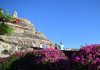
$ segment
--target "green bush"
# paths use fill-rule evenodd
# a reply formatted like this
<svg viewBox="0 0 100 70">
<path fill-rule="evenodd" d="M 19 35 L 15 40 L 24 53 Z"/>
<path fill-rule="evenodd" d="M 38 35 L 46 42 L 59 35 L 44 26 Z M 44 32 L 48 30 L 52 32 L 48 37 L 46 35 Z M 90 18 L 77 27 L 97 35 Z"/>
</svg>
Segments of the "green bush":
<svg viewBox="0 0 100 70">
<path fill-rule="evenodd" d="M 28 52 L 17 52 L 9 57 L 5 59 L 0 59 L 0 70 L 70 70 L 68 69 L 67 68 L 67 63 L 66 58 L 64 54 L 64 53 L 59 50 L 51 50 L 47 49 L 45 50 L 35 50 L 32 52 L 26 53 Z"/>
<path fill-rule="evenodd" d="M 11 34 L 14 30 L 12 27 L 4 23 L 8 22 L 11 22 L 15 19 L 13 17 L 8 14 L 7 15 L 7 11 L 6 13 L 3 9 L 0 9 L 0 35 L 6 35 L 4 34 L 8 35 L 12 35 Z"/>
<path fill-rule="evenodd" d="M 14 20 L 14 18 L 8 14 L 7 13 L 7 12 L 2 9 L 0 9 L 0 22 L 10 22 Z"/>
<path fill-rule="evenodd" d="M 9 35 L 11 35 L 14 31 L 14 29 L 10 26 L 6 24 L 2 23 L 0 23 L 0 35 L 6 35 L 4 34 Z"/>
<path fill-rule="evenodd" d="M 19 58 L 17 57 L 13 55 L 13 56 L 8 57 L 10 58 L 5 59 L 5 61 L 1 62 L 0 65 L 0 70 L 10 70 L 10 67 L 13 62 Z"/>
</svg>

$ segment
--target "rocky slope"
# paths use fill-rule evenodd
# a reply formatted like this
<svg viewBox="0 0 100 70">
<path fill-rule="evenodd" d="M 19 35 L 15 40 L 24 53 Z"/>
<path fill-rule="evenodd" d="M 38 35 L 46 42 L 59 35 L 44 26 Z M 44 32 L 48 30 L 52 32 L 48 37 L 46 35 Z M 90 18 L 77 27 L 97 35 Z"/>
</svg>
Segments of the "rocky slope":
<svg viewBox="0 0 100 70">
<path fill-rule="evenodd" d="M 37 43 L 37 45 L 41 43 L 44 45 L 51 43 L 53 43 L 47 39 L 42 32 L 36 31 L 36 30 L 33 24 L 31 23 L 33 22 L 28 21 L 30 20 L 19 18 L 15 18 L 16 21 L 14 22 L 5 23 L 7 24 L 14 28 L 14 33 L 13 34 L 9 36 L 5 35 L 0 35 L 0 48 L 1 50 L 0 51 L 4 51 L 2 50 L 9 48 L 7 49 L 11 48 L 10 49 L 14 47 L 14 48 L 19 47 L 31 47 L 34 45 L 31 43 L 35 42 L 36 45 Z"/>
</svg>

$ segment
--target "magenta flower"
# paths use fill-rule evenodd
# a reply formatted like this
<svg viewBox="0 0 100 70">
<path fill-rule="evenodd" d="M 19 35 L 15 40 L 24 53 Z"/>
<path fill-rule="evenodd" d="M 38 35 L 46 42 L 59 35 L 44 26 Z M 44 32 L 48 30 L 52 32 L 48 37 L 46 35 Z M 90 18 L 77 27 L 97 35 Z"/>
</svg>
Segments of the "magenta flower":
<svg viewBox="0 0 100 70">
<path fill-rule="evenodd" d="M 87 67 L 87 65 L 89 69 L 86 70 L 88 70 L 95 69 L 93 70 L 100 68 L 98 67 L 100 64 L 100 44 L 91 44 L 93 45 L 88 45 L 84 46 L 81 48 L 80 49 L 78 54 L 76 54 L 78 55 L 73 58 L 72 57 L 72 61 L 78 63 L 76 66 L 79 65 L 85 67 L 83 66 Z"/>
</svg>

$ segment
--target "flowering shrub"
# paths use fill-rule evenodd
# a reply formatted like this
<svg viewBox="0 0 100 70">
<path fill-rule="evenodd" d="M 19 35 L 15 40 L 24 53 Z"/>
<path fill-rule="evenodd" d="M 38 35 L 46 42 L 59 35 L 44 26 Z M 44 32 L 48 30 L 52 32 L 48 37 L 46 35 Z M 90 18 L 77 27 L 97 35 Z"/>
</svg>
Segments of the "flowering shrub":
<svg viewBox="0 0 100 70">
<path fill-rule="evenodd" d="M 37 65 L 39 65 L 40 65 L 40 66 L 39 66 L 40 70 L 43 68 L 48 70 L 49 68 L 51 70 L 51 68 L 54 70 L 65 70 L 67 67 L 67 62 L 66 57 L 68 56 L 65 56 L 65 55 L 62 51 L 54 49 L 46 49 L 44 50 L 34 50 L 33 52 L 35 56 L 34 55 L 35 59 L 36 60 L 34 60 Z M 42 65 L 41 64 L 44 66 L 40 67 Z"/>
<path fill-rule="evenodd" d="M 74 70 L 81 70 L 79 69 L 84 70 L 99 70 L 100 68 L 100 44 L 92 44 L 94 45 L 89 45 L 85 46 L 80 49 L 78 54 L 74 55 L 76 56 L 72 58 L 72 60 L 71 65 Z"/>
<path fill-rule="evenodd" d="M 35 50 L 31 52 L 26 52 L 28 51 L 22 52 L 16 52 L 13 54 L 8 58 L 0 58 L 0 70 L 34 70 L 32 69 L 37 70 L 100 70 L 100 45 L 98 44 L 92 44 L 94 45 L 90 45 L 84 46 L 78 51 L 73 54 L 71 59 L 67 60 L 67 56 L 65 56 L 65 55 L 62 51 L 54 49 L 49 49 L 39 50 Z"/>
<path fill-rule="evenodd" d="M 51 51 L 50 49 L 46 49 L 44 50 L 35 50 L 32 52 L 17 52 L 10 56 L 10 58 L 14 56 L 15 57 L 16 55 L 16 58 L 12 58 L 12 59 L 8 61 L 8 58 L 3 61 L 5 63 L 2 64 L 1 62 L 0 64 L 2 66 L 1 69 L 2 70 L 4 69 L 5 70 L 9 70 L 7 69 L 12 70 L 34 70 L 32 69 L 39 70 L 66 70 L 67 68 L 67 64 L 66 57 L 62 51 L 54 49 L 56 50 L 53 49 Z M 7 63 L 7 67 L 6 65 Z M 4 68 L 5 66 L 5 69 Z"/>
<path fill-rule="evenodd" d="M 16 52 L 10 56 L 15 56 L 21 58 L 25 56 L 28 52 L 27 51 L 25 52 L 19 51 L 21 52 Z"/>
<path fill-rule="evenodd" d="M 65 55 L 62 51 L 54 49 L 50 50 L 52 49 L 46 49 L 42 50 L 35 50 L 32 52 L 31 52 L 34 57 L 36 57 L 36 60 L 34 61 L 38 61 L 35 63 L 39 63 L 41 61 L 43 63 L 50 62 L 51 63 L 61 60 L 61 59 L 66 60 L 66 56 Z M 29 52 L 16 52 L 13 54 L 11 54 L 21 58 L 27 56 L 25 55 Z M 39 61 L 39 59 L 40 59 L 40 60 Z"/>
<path fill-rule="evenodd" d="M 35 55 L 36 56 L 40 57 L 41 56 L 42 57 L 41 60 L 43 63 L 48 62 L 52 63 L 55 62 L 56 62 L 63 59 L 64 60 L 66 60 L 65 54 L 61 51 L 60 50 L 52 49 L 53 50 L 49 49 L 44 49 L 46 50 L 35 50 L 33 51 Z M 37 58 L 37 60 L 38 60 L 38 59 Z"/>
</svg>

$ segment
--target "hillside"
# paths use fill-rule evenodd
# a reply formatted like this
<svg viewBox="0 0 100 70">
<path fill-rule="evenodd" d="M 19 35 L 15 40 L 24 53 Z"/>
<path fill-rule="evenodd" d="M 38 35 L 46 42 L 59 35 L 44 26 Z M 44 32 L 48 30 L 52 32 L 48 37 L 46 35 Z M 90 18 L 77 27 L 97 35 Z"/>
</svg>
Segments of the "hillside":
<svg viewBox="0 0 100 70">
<path fill-rule="evenodd" d="M 29 47 L 33 47 L 33 44 L 31 43 L 35 43 L 37 45 L 36 48 L 41 42 L 43 46 L 44 44 L 44 46 L 48 44 L 53 43 L 47 39 L 42 32 L 38 31 L 36 31 L 36 30 L 33 23 L 27 19 L 20 18 L 17 16 L 17 12 L 15 11 L 13 15 L 14 21 L 12 22 L 13 21 L 4 23 L 10 26 L 14 29 L 14 33 L 9 36 L 7 35 L 0 35 L 0 45 L 1 47 L 0 48 L 2 48 L 1 51 L 3 51 L 3 50 L 8 48 L 12 49 L 10 48 L 23 47 L 24 48 Z"/>
</svg>

